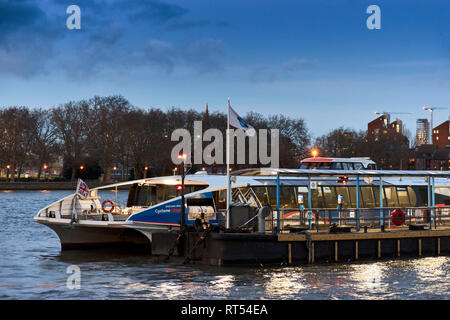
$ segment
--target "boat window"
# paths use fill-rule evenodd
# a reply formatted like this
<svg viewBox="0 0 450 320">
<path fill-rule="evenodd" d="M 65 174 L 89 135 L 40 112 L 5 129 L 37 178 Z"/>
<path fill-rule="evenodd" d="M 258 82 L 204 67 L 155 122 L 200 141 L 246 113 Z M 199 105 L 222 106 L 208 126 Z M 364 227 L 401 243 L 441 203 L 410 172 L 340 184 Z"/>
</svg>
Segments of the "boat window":
<svg viewBox="0 0 450 320">
<path fill-rule="evenodd" d="M 324 204 L 326 208 L 336 208 L 337 204 L 337 198 L 336 191 L 334 187 L 326 186 L 322 186 L 322 192 L 323 196 Z"/>
<path fill-rule="evenodd" d="M 165 201 L 165 191 L 163 187 L 164 186 L 158 185 L 156 187 L 156 202 L 159 203 Z"/>
<path fill-rule="evenodd" d="M 353 170 L 353 165 L 354 164 L 345 162 L 343 163 L 342 163 L 344 170 Z"/>
<path fill-rule="evenodd" d="M 166 189 L 166 200 L 169 200 L 174 198 L 178 196 L 179 194 L 181 197 L 181 193 L 178 189 L 177 191 L 177 187 L 170 186 L 167 186 Z M 191 189 L 190 186 L 185 186 L 186 193 L 190 193 L 190 190 L 188 189 Z"/>
<path fill-rule="evenodd" d="M 294 187 L 290 187 L 282 186 L 280 188 L 280 207 L 283 208 L 296 208 L 297 206 L 295 194 Z M 275 190 L 276 192 L 276 187 Z"/>
<path fill-rule="evenodd" d="M 350 194 L 349 196 L 348 188 L 345 186 L 338 186 L 337 185 L 336 190 L 337 195 L 342 195 L 343 197 L 343 203 L 342 208 L 347 208 L 351 207 Z M 337 204 L 337 199 L 336 201 L 336 206 Z"/>
<path fill-rule="evenodd" d="M 330 169 L 331 167 L 331 163 L 329 162 L 322 162 L 319 164 L 319 168 L 322 169 Z"/>
<path fill-rule="evenodd" d="M 332 163 L 331 169 L 341 170 L 343 169 L 342 164 L 341 162 L 334 162 L 336 163 Z"/>
<path fill-rule="evenodd" d="M 380 204 L 379 197 L 380 199 L 379 193 L 380 191 L 379 186 L 372 186 L 373 190 L 375 202 L 375 206 L 378 207 L 380 206 Z M 383 191 L 383 196 L 382 194 L 383 200 L 383 207 L 385 207 L 387 206 L 386 195 Z M 384 187 L 383 190 L 385 189 Z"/>
<path fill-rule="evenodd" d="M 359 163 L 354 163 L 354 169 L 356 170 L 360 170 L 364 168 L 362 164 L 362 163 L 357 162 Z"/>
<path fill-rule="evenodd" d="M 315 189 L 311 189 L 311 196 L 312 208 L 321 208 L 324 206 L 323 203 L 323 197 L 321 196 L 322 192 L 320 187 L 319 187 Z"/>
<path fill-rule="evenodd" d="M 143 207 L 155 205 L 162 202 L 172 199 L 181 195 L 181 191 L 177 189 L 177 185 L 158 185 L 154 186 L 146 185 L 139 186 L 138 184 L 133 184 L 130 189 L 127 205 L 128 207 L 135 206 L 139 206 Z M 205 188 L 207 187 L 203 185 L 191 185 L 189 186 L 185 186 L 185 195 Z"/>
<path fill-rule="evenodd" d="M 390 186 L 388 187 L 384 187 L 385 194 L 387 201 L 387 206 L 390 207 L 397 207 L 399 206 L 396 189 L 394 186 Z"/>
<path fill-rule="evenodd" d="M 356 208 L 356 186 L 348 186 L 348 190 L 350 198 L 350 207 L 352 208 Z M 361 206 L 361 201 L 360 204 Z"/>
<path fill-rule="evenodd" d="M 377 170 L 377 169 L 375 164 L 368 164 L 367 169 L 372 170 Z"/>
<path fill-rule="evenodd" d="M 263 205 L 267 203 L 269 203 L 268 198 L 267 191 L 265 186 L 254 186 L 253 189 L 261 204 Z"/>
<path fill-rule="evenodd" d="M 410 206 L 410 203 L 408 193 L 408 188 L 406 187 L 398 187 L 396 188 L 398 197 L 399 205 L 402 207 L 406 207 Z"/>
<path fill-rule="evenodd" d="M 360 206 L 363 207 L 370 208 L 375 207 L 375 201 L 373 191 L 371 186 L 362 186 L 361 188 L 360 186 L 361 194 L 361 201 Z"/>
<path fill-rule="evenodd" d="M 226 209 L 226 194 L 227 190 L 225 189 L 221 189 L 223 190 L 220 190 L 213 192 L 213 196 L 216 204 L 217 209 Z"/>
<path fill-rule="evenodd" d="M 410 202 L 410 206 L 412 207 L 417 206 L 417 198 L 415 190 L 411 187 L 407 187 Z"/>
<path fill-rule="evenodd" d="M 147 202 L 149 191 L 149 187 L 148 185 L 145 185 L 138 187 L 135 201 L 134 206 L 148 206 L 148 200 Z"/>
</svg>

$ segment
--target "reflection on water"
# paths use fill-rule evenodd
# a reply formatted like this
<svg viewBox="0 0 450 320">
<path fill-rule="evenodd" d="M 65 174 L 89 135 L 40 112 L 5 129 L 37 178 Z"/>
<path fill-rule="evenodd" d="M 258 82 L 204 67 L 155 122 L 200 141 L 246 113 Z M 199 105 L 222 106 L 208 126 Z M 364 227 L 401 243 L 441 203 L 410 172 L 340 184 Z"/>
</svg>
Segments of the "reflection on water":
<svg viewBox="0 0 450 320">
<path fill-rule="evenodd" d="M 61 251 L 57 235 L 50 229 L 36 223 L 32 219 L 39 209 L 71 193 L 71 191 L 16 191 L 0 193 L 0 293 L 0 299 L 207 299 L 448 299 L 450 283 L 450 257 L 429 257 L 417 259 L 374 261 L 342 265 L 335 264 L 269 268 L 258 264 L 253 267 L 214 267 L 198 265 L 183 265 L 175 262 L 155 263 L 148 254 L 141 252 L 128 252 L 112 250 L 90 251 Z M 71 265 L 78 265 L 81 271 L 81 290 L 71 290 L 66 287 L 67 269 Z M 118 191 L 118 203 L 126 203 L 126 192 Z M 105 196 L 114 201 L 115 194 L 105 191 Z"/>
</svg>

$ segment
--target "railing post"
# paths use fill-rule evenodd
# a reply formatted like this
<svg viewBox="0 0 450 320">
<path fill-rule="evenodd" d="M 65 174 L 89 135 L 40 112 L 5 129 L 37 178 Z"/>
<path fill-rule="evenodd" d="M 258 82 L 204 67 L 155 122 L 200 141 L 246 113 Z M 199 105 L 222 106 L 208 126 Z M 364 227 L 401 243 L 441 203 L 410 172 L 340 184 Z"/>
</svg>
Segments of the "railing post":
<svg viewBox="0 0 450 320">
<path fill-rule="evenodd" d="M 280 233 L 280 175 L 281 174 L 277 173 L 276 182 L 276 200 L 277 218 L 277 233 Z"/>
<path fill-rule="evenodd" d="M 357 175 L 356 178 L 356 220 L 357 218 L 356 225 L 356 231 L 360 231 L 360 189 L 360 184 L 359 175 Z"/>
<path fill-rule="evenodd" d="M 383 228 L 384 228 L 384 221 L 383 204 L 383 187 L 382 178 L 380 175 L 379 180 L 380 178 L 379 188 L 379 192 L 380 210 L 380 227 Z"/>
<path fill-rule="evenodd" d="M 427 217 L 429 220 L 429 227 L 431 230 L 432 225 L 431 212 L 431 200 L 432 202 L 431 195 L 431 179 L 429 175 L 427 178 L 427 202 L 428 208 L 427 213 Z"/>
<path fill-rule="evenodd" d="M 309 226 L 308 227 L 310 231 L 312 228 L 311 219 L 312 221 L 311 201 L 312 203 L 311 196 L 311 176 L 308 176 L 308 215 L 307 213 L 308 224 Z"/>
<path fill-rule="evenodd" d="M 435 184 L 434 177 L 432 177 L 431 184 L 432 203 L 432 213 L 431 217 L 433 221 L 435 229 L 436 227 L 436 217 L 435 200 Z"/>
</svg>

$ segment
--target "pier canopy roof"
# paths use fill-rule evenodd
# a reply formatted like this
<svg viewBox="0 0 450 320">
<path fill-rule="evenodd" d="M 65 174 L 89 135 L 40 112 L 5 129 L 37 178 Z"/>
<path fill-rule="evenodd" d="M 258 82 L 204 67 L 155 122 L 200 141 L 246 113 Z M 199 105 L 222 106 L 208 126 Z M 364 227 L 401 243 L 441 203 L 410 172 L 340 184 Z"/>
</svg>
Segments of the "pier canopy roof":
<svg viewBox="0 0 450 320">
<path fill-rule="evenodd" d="M 274 176 L 278 175 L 283 176 L 335 176 L 340 177 L 344 176 L 351 177 L 357 177 L 355 176 L 365 177 L 431 177 L 450 178 L 450 171 L 426 170 L 427 171 L 415 170 L 330 170 L 298 169 L 271 168 L 251 168 L 247 169 L 242 169 L 231 172 L 230 175 L 235 176 Z"/>
</svg>

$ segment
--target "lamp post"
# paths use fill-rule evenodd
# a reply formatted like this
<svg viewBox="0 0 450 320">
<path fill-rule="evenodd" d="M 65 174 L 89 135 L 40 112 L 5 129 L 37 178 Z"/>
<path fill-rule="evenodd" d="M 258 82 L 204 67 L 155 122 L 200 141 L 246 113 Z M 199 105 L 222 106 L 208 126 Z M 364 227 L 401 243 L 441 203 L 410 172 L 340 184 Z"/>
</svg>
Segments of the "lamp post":
<svg viewBox="0 0 450 320">
<path fill-rule="evenodd" d="M 180 227 L 182 231 L 185 227 L 186 222 L 185 219 L 185 206 L 184 189 L 184 185 L 186 170 L 186 164 L 185 159 L 186 161 L 186 155 L 184 154 L 179 154 L 177 158 L 182 159 L 181 172 L 180 171 L 181 177 L 181 212 Z"/>
<path fill-rule="evenodd" d="M 47 174 L 48 165 L 46 164 L 43 165 L 44 175 L 44 181 L 48 180 L 47 179 L 47 175 L 46 172 Z"/>
<path fill-rule="evenodd" d="M 7 173 L 6 180 L 9 181 L 9 173 L 10 165 L 8 165 L 6 166 L 7 170 Z"/>
</svg>

